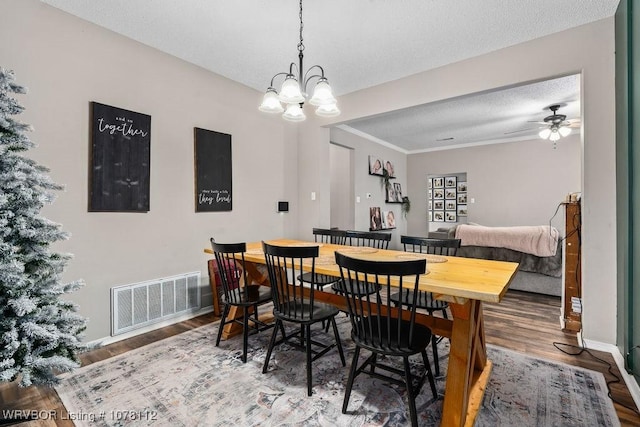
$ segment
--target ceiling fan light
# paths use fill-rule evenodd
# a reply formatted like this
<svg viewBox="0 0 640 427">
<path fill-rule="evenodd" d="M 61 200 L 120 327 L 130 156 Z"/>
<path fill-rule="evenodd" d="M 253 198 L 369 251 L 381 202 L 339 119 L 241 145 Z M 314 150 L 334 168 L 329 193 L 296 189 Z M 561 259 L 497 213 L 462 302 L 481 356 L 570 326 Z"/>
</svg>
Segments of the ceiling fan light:
<svg viewBox="0 0 640 427">
<path fill-rule="evenodd" d="M 288 74 L 285 79 L 282 85 L 279 97 L 280 101 L 286 104 L 298 104 L 304 102 L 304 97 L 300 89 L 300 86 L 294 75 Z"/>
<path fill-rule="evenodd" d="M 278 95 L 276 91 L 273 87 L 269 87 L 264 95 L 261 105 L 259 106 L 259 110 L 264 112 L 271 113 L 282 113 L 284 110 L 278 98 Z"/>
<path fill-rule="evenodd" d="M 562 126 L 564 127 L 560 127 L 558 131 L 562 137 L 565 137 L 572 133 L 572 129 L 566 126 Z"/>
<path fill-rule="evenodd" d="M 335 117 L 341 114 L 341 111 L 340 111 L 335 103 L 324 105 L 319 106 L 316 110 L 316 114 L 319 116 L 324 117 Z"/>
<path fill-rule="evenodd" d="M 286 120 L 294 122 L 298 122 L 305 121 L 306 117 L 300 105 L 298 104 L 288 104 L 285 112 L 282 117 Z"/>
<path fill-rule="evenodd" d="M 319 106 L 331 104 L 335 104 L 337 102 L 335 98 L 332 93 L 332 90 L 326 78 L 322 77 L 316 84 L 312 98 L 309 101 L 310 105 Z"/>
<path fill-rule="evenodd" d="M 540 138 L 545 139 L 549 138 L 552 132 L 550 128 L 546 128 L 541 131 L 538 134 Z"/>
<path fill-rule="evenodd" d="M 555 132 L 551 132 L 550 137 L 549 135 L 549 140 L 554 141 L 554 142 L 560 139 L 561 138 L 560 134 L 556 131 Z"/>
</svg>

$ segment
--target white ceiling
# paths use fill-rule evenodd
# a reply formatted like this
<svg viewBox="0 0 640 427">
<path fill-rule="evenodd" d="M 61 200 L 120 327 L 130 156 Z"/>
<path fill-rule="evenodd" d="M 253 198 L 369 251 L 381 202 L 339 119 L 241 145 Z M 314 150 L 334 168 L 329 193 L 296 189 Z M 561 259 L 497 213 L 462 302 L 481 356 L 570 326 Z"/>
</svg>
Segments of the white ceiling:
<svg viewBox="0 0 640 427">
<path fill-rule="evenodd" d="M 337 96 L 342 95 L 594 21 L 613 15 L 620 0 L 386 0 L 306 0 L 303 5 L 305 65 L 321 64 Z M 261 91 L 265 90 L 274 74 L 287 70 L 290 62 L 296 61 L 299 26 L 298 2 L 293 0 L 40 0 L 45 3 Z M 559 111 L 571 118 L 579 118 L 579 86 L 575 77 L 502 92 L 476 95 L 348 123 L 349 127 L 410 152 L 436 147 L 434 140 L 453 137 L 454 145 L 505 138 L 505 133 L 525 128 L 528 120 L 539 120 L 550 113 L 542 109 L 553 103 L 566 102 L 568 106 Z M 515 134 L 521 137 L 531 137 L 534 133 Z"/>
</svg>

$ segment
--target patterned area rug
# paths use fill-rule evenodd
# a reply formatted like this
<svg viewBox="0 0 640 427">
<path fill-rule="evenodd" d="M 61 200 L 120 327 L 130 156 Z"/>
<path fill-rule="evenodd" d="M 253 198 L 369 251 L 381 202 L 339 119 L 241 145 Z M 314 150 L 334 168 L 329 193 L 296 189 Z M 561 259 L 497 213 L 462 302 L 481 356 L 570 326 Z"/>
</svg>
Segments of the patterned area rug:
<svg viewBox="0 0 640 427">
<path fill-rule="evenodd" d="M 268 374 L 261 373 L 271 330 L 250 336 L 248 362 L 244 364 L 240 361 L 242 343 L 241 336 L 222 342 L 218 348 L 214 347 L 217 324 L 208 325 L 85 367 L 65 376 L 63 381 L 56 389 L 67 409 L 78 418 L 76 425 L 233 426 L 403 426 L 409 423 L 403 388 L 397 388 L 364 374 L 355 380 L 347 415 L 340 413 L 353 349 L 348 318 L 339 314 L 338 319 L 348 367 L 342 367 L 335 349 L 313 363 L 313 397 L 306 397 L 305 354 L 284 344 L 274 349 Z M 618 426 L 619 422 L 612 404 L 608 398 L 604 378 L 601 373 L 530 357 L 498 347 L 489 347 L 488 354 L 494 365 L 476 426 Z M 442 397 L 434 400 L 426 383 L 417 399 L 420 426 L 438 426 L 442 407 Z M 441 372 L 446 372 L 448 348 L 447 340 L 443 340 L 439 349 Z M 438 392 L 443 394 L 445 378 L 437 378 Z"/>
</svg>

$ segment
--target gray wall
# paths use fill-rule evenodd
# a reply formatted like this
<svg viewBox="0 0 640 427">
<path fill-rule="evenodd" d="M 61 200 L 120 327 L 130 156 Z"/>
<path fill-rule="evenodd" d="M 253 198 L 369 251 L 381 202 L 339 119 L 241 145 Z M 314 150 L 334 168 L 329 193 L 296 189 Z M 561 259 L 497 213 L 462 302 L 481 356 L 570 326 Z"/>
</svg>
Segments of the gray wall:
<svg viewBox="0 0 640 427">
<path fill-rule="evenodd" d="M 468 200 L 475 199 L 475 203 L 468 203 L 468 216 L 465 220 L 488 226 L 546 225 L 567 193 L 580 192 L 581 162 L 580 136 L 573 134 L 557 142 L 557 149 L 553 150 L 550 142 L 539 139 L 528 141 L 505 143 L 408 155 L 408 183 L 414 195 L 415 205 L 408 226 L 408 233 L 422 235 L 426 232 L 427 192 L 427 174 L 447 174 L 453 172 L 467 172 Z M 563 214 L 560 210 L 553 225 L 561 229 Z M 447 226 L 440 222 L 438 226 Z"/>
<path fill-rule="evenodd" d="M 84 279 L 88 285 L 70 298 L 80 304 L 80 312 L 90 319 L 85 339 L 92 340 L 110 335 L 109 289 L 113 286 L 143 281 L 191 271 L 201 271 L 206 279 L 206 257 L 203 252 L 211 235 L 222 241 L 260 240 L 291 235 L 297 228 L 297 128 L 276 117 L 262 115 L 256 110 L 262 95 L 243 86 L 33 0 L 4 0 L 0 6 L 1 66 L 15 70 L 19 82 L 30 88 L 30 94 L 19 99 L 27 108 L 21 119 L 35 127 L 31 138 L 40 146 L 28 154 L 50 168 L 52 179 L 67 186 L 54 204 L 44 210 L 43 215 L 62 224 L 73 236 L 56 248 L 75 255 L 64 275 L 65 280 Z M 90 100 L 152 115 L 150 213 L 87 213 Z M 233 155 L 233 211 L 225 213 L 194 213 L 193 130 L 194 126 L 231 134 Z M 277 200 L 291 200 L 290 214 L 276 214 Z M 205 279 L 202 290 L 210 293 Z"/>
<path fill-rule="evenodd" d="M 382 230 L 386 232 L 391 232 L 393 236 L 389 248 L 400 248 L 400 234 L 406 234 L 406 220 L 401 216 L 401 204 L 385 204 L 385 194 L 381 182 L 381 177 L 369 175 L 369 163 L 368 156 L 373 155 L 385 160 L 393 161 L 397 179 L 392 182 L 400 182 L 404 194 L 409 196 L 413 201 L 413 195 L 407 191 L 407 174 L 406 155 L 397 151 L 365 139 L 361 137 L 337 128 L 331 128 L 331 141 L 350 148 L 354 149 L 354 181 L 355 197 L 360 197 L 360 203 L 355 202 L 355 230 L 369 230 L 369 208 L 378 206 L 383 211 L 394 211 L 397 229 L 391 230 Z M 367 199 L 367 193 L 371 194 L 371 198 Z"/>
<path fill-rule="evenodd" d="M 331 209 L 330 218 L 330 226 L 345 230 L 351 229 L 355 229 L 355 224 L 354 165 L 354 150 L 335 144 L 330 144 L 330 178 L 331 182 L 330 193 L 330 205 Z"/>
</svg>

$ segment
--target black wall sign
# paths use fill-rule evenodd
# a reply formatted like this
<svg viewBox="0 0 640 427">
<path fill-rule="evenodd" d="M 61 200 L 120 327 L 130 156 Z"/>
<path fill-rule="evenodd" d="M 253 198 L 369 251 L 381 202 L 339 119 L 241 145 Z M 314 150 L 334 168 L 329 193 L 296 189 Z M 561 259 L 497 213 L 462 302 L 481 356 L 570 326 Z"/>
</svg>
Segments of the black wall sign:
<svg viewBox="0 0 640 427">
<path fill-rule="evenodd" d="M 227 211 L 232 211 L 232 162 L 231 135 L 198 128 L 194 128 L 195 138 L 195 200 L 196 212 Z"/>
<path fill-rule="evenodd" d="M 149 212 L 150 147 L 151 116 L 98 103 L 91 102 L 92 111 L 91 124 L 92 138 L 90 154 L 91 163 L 89 173 L 89 211 L 136 212 Z"/>
</svg>

